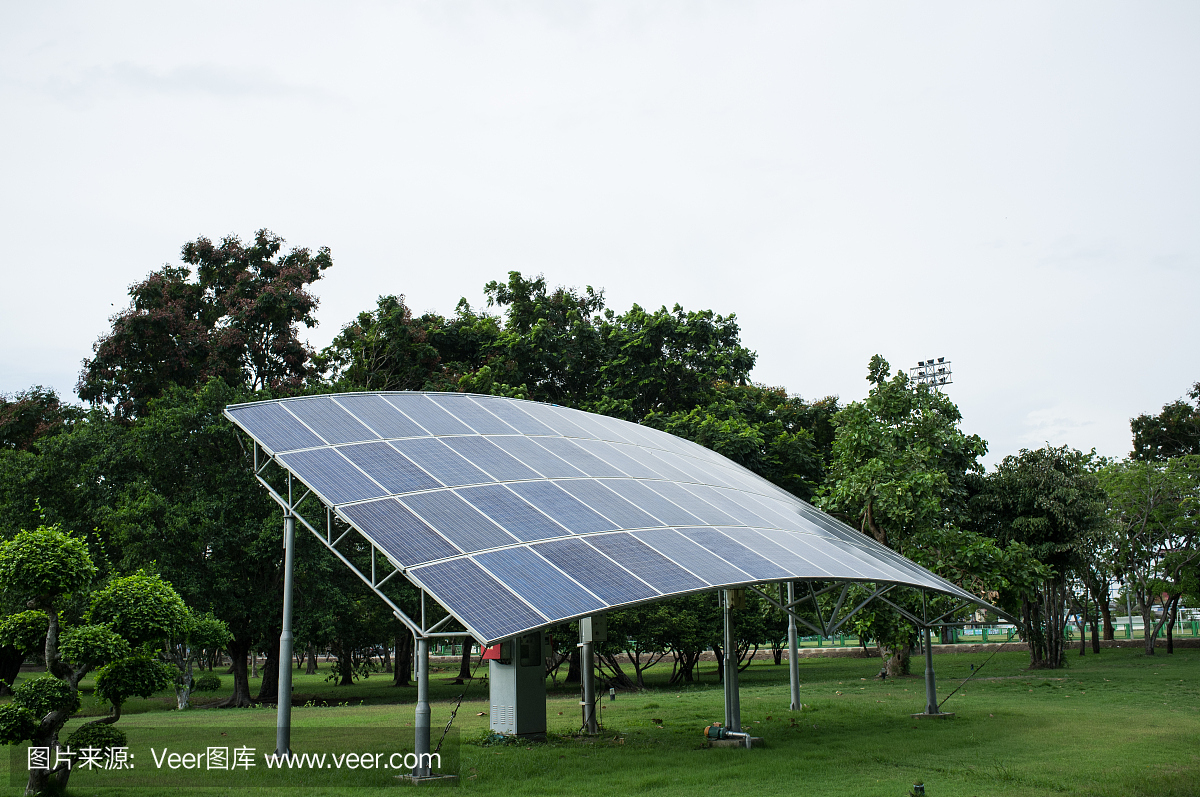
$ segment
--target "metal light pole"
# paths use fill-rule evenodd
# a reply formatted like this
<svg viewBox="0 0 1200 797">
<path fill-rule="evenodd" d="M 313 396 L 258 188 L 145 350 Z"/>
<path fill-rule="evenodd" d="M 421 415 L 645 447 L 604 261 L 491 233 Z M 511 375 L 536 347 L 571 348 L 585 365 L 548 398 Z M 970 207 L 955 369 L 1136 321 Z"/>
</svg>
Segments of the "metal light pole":
<svg viewBox="0 0 1200 797">
<path fill-rule="evenodd" d="M 294 563 L 295 519 L 289 510 L 284 516 L 284 584 L 282 624 L 279 648 L 278 673 L 277 732 L 275 754 L 286 755 L 290 753 L 290 732 L 292 685 L 291 663 L 293 650 L 292 615 L 293 611 L 293 579 Z"/>
</svg>

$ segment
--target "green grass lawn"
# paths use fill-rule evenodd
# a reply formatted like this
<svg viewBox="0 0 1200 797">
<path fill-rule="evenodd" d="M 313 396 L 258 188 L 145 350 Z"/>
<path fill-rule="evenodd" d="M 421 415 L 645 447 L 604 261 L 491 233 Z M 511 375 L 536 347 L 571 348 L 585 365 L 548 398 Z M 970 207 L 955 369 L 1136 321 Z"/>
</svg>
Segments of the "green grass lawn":
<svg viewBox="0 0 1200 797">
<path fill-rule="evenodd" d="M 800 662 L 804 711 L 788 712 L 787 668 L 759 662 L 741 674 L 743 723 L 766 741 L 761 750 L 705 749 L 702 727 L 723 718 L 723 695 L 709 662 L 698 683 L 678 689 L 664 685 L 669 666 L 651 673 L 649 690 L 604 701 L 602 734 L 594 738 L 577 737 L 580 715 L 577 690 L 551 687 L 548 709 L 550 739 L 543 743 L 486 746 L 486 685 L 472 686 L 455 723 L 463 790 L 474 793 L 503 795 L 700 794 L 904 795 L 920 780 L 931 797 L 959 795 L 1200 795 L 1200 649 L 1146 657 L 1135 647 L 1070 658 L 1068 670 L 1026 673 L 1027 654 L 1002 652 L 943 707 L 958 714 L 952 721 L 914 720 L 908 715 L 924 708 L 921 676 L 880 682 L 873 677 L 880 667 L 875 659 L 807 659 Z M 329 705 L 294 708 L 296 749 L 375 750 L 410 749 L 415 690 L 392 688 L 389 676 L 377 675 L 348 687 L 333 687 L 320 676 L 296 675 L 295 693 Z M 273 748 L 275 708 L 171 710 L 174 700 L 165 697 L 130 703 L 120 723 L 134 749 L 202 750 L 225 739 L 248 740 L 263 753 Z M 314 782 L 306 774 L 268 772 L 261 764 L 249 774 L 210 773 L 217 788 L 185 788 L 184 795 L 282 793 L 255 784 L 294 787 Z M 340 786 L 311 786 L 300 794 L 363 794 L 363 788 L 398 788 L 391 770 L 330 774 Z M 948 654 L 935 657 L 940 695 L 947 695 L 987 654 Z M 461 689 L 448 683 L 452 671 L 434 672 L 433 717 L 436 737 Z M 76 795 L 113 795 L 133 791 L 98 787 L 77 776 L 70 791 Z M 163 793 L 169 778 L 133 793 Z"/>
</svg>

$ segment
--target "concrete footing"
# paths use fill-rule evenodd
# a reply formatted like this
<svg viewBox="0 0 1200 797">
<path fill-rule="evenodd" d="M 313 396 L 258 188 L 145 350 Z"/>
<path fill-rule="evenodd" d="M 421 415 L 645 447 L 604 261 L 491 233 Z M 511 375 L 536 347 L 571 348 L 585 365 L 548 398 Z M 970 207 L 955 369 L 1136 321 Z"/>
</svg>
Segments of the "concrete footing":
<svg viewBox="0 0 1200 797">
<path fill-rule="evenodd" d="M 955 717 L 955 713 L 951 712 L 952 713 L 916 713 L 909 715 L 913 718 L 948 719 Z"/>
</svg>

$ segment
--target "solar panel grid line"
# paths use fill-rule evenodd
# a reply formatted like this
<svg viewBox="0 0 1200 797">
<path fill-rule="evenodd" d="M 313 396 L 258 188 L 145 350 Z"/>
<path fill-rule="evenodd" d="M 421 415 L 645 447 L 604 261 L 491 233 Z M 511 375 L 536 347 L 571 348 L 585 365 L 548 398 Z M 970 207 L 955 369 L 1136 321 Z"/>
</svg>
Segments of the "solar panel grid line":
<svg viewBox="0 0 1200 797">
<path fill-rule="evenodd" d="M 626 475 L 636 478 L 644 478 L 663 479 L 662 475 L 650 466 L 621 451 L 620 447 L 631 447 L 627 444 L 596 440 L 589 441 L 576 441 L 576 444 L 620 470 Z"/>
<path fill-rule="evenodd" d="M 469 433 L 474 431 L 439 406 L 424 394 L 385 394 L 385 400 L 400 412 L 427 432 L 430 436 Z"/>
<path fill-rule="evenodd" d="M 527 546 L 518 546 L 497 551 L 472 554 L 470 559 L 487 571 L 544 616 L 556 622 L 586 615 L 609 608 L 609 604 L 588 590 L 552 563 Z M 562 579 L 579 589 L 582 595 L 572 595 L 563 588 Z M 496 573 L 500 563 L 509 567 L 503 578 Z M 527 562 L 527 556 L 535 556 L 536 562 Z M 539 607 L 538 598 L 545 605 Z M 511 581 L 521 581 L 516 586 Z M 531 568 L 526 571 L 522 566 Z"/>
<path fill-rule="evenodd" d="M 538 542 L 535 547 L 542 556 L 551 560 L 557 566 L 582 582 L 585 577 L 607 579 L 615 585 L 616 578 L 610 574 L 624 574 L 626 583 L 635 583 L 644 588 L 638 594 L 650 597 L 664 594 L 648 582 L 623 566 L 612 558 L 586 542 L 586 537 Z M 596 591 L 607 586 L 602 582 L 599 586 L 588 588 L 611 605 L 625 605 Z M 615 591 L 611 597 L 616 597 Z"/>
<path fill-rule="evenodd" d="M 717 587 L 741 583 L 754 583 L 754 577 L 704 548 L 673 529 L 648 529 L 635 532 L 633 536 L 663 556 L 709 585 Z M 681 557 L 686 557 L 686 561 L 681 561 Z"/>
<path fill-rule="evenodd" d="M 459 454 L 439 438 L 420 438 L 390 442 L 394 447 L 403 453 L 423 470 L 429 473 L 447 486 L 463 486 L 473 484 L 495 483 L 499 480 Z"/>
<path fill-rule="evenodd" d="M 534 439 L 538 445 L 572 464 L 575 468 L 581 470 L 586 476 L 595 477 L 614 477 L 627 476 L 627 474 L 591 453 L 575 441 L 562 437 L 544 438 Z"/>
<path fill-rule="evenodd" d="M 644 481 L 629 479 L 600 480 L 602 484 L 638 506 L 668 526 L 689 525 L 707 525 L 706 521 L 692 514 L 674 502 L 655 491 Z"/>
<path fill-rule="evenodd" d="M 326 441 L 331 444 L 362 442 L 374 439 L 378 439 L 378 435 L 328 396 L 289 400 L 284 402 L 289 411 L 316 431 Z"/>
<path fill-rule="evenodd" d="M 476 608 L 471 612 L 472 604 L 460 605 L 455 617 L 483 642 L 494 642 L 543 623 L 521 626 L 512 622 L 506 625 L 488 621 L 492 615 L 502 609 L 506 609 L 511 617 L 514 603 L 528 614 L 517 622 L 528 623 L 528 619 L 551 621 L 548 617 L 493 575 L 466 556 L 410 570 L 407 574 L 446 608 L 462 603 L 446 595 L 453 594 L 459 583 L 447 584 L 445 589 L 439 589 L 444 582 L 440 579 L 431 584 L 432 577 L 453 569 L 458 570 L 459 581 L 466 581 L 463 568 L 472 568 L 478 573 L 471 573 L 467 569 L 466 574 L 475 576 L 474 588 L 487 593 L 495 602 L 489 604 L 486 610 Z M 496 599 L 503 600 L 507 605 L 499 605 Z M 487 581 L 478 580 L 482 575 Z M 513 633 L 506 633 L 510 628 Z"/>
<path fill-rule="evenodd" d="M 455 491 L 478 511 L 522 541 L 527 542 L 571 535 L 571 531 L 511 490 L 505 484 L 460 488 Z M 538 536 L 525 537 L 521 535 L 532 528 Z"/>
<path fill-rule="evenodd" d="M 620 565 L 650 585 L 652 577 L 654 587 L 665 595 L 686 593 L 707 588 L 707 582 L 636 538 L 629 531 L 589 535 L 579 538 L 586 544 L 615 561 L 620 554 Z"/>
<path fill-rule="evenodd" d="M 488 437 L 491 442 L 522 463 L 546 478 L 585 477 L 585 473 L 528 437 Z"/>
<path fill-rule="evenodd" d="M 615 524 L 618 528 L 633 529 L 658 527 L 666 525 L 603 485 L 598 479 L 573 479 L 571 480 L 558 480 L 554 483 L 590 509 Z"/>
<path fill-rule="evenodd" d="M 649 489 L 657 493 L 708 525 L 725 525 L 737 523 L 735 519 L 686 489 L 678 483 L 671 481 L 656 482 L 648 481 L 643 483 Z"/>
<path fill-rule="evenodd" d="M 511 489 L 527 501 L 568 529 L 574 534 L 617 530 L 619 526 L 564 490 L 553 481 L 517 483 L 510 485 Z"/>
<path fill-rule="evenodd" d="M 333 447 L 320 448 L 289 452 L 275 457 L 289 472 L 311 489 L 318 498 L 328 505 L 333 506 L 357 500 L 364 500 L 386 496 L 390 492 Z M 325 467 L 332 466 L 341 473 L 327 473 L 319 467 L 323 462 Z M 380 492 L 374 493 L 368 485 L 372 485 Z"/>
<path fill-rule="evenodd" d="M 735 522 L 731 525 L 761 526 L 767 529 L 773 527 L 769 521 L 748 510 L 727 495 L 727 490 L 711 485 L 700 485 L 680 484 L 685 490 L 733 518 Z"/>
<path fill-rule="evenodd" d="M 332 400 L 373 431 L 382 439 L 395 439 L 418 436 L 424 436 L 429 433 L 414 422 L 379 395 L 349 394 L 351 395 L 333 395 Z"/>
<path fill-rule="evenodd" d="M 458 396 L 456 393 L 454 397 L 442 396 L 430 396 L 431 400 L 440 407 L 479 434 L 511 434 L 517 431 L 466 395 Z"/>
</svg>

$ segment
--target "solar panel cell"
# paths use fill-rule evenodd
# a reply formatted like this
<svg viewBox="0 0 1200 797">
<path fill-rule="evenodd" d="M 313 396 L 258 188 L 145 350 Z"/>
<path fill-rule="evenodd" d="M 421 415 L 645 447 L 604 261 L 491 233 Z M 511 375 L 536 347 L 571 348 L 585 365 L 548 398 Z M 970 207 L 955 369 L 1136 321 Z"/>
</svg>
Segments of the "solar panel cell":
<svg viewBox="0 0 1200 797">
<path fill-rule="evenodd" d="M 682 487 L 678 483 L 662 481 L 645 483 L 646 487 L 685 509 L 692 515 L 699 519 L 702 524 L 711 525 L 722 525 L 736 522 L 731 516 L 723 512 Z M 674 524 L 680 525 L 682 521 Z"/>
<path fill-rule="evenodd" d="M 531 541 L 569 535 L 568 531 L 501 484 L 459 489 L 458 494 L 492 520 L 523 541 Z"/>
<path fill-rule="evenodd" d="M 651 516 L 600 483 L 593 480 L 563 480 L 555 484 L 612 521 L 619 527 L 628 529 L 661 526 L 665 524 Z"/>
<path fill-rule="evenodd" d="M 377 433 L 381 438 L 396 438 L 426 436 L 428 433 L 379 395 L 355 394 L 342 394 L 332 397 L 335 401 Z"/>
<path fill-rule="evenodd" d="M 284 406 L 322 437 L 326 442 L 334 444 L 364 441 L 378 439 L 377 435 L 354 418 L 347 411 L 326 396 L 313 398 L 297 399 L 284 402 Z"/>
<path fill-rule="evenodd" d="M 704 523 L 700 519 L 660 495 L 643 482 L 621 479 L 612 479 L 601 482 L 607 487 L 650 514 L 666 525 L 690 525 Z"/>
<path fill-rule="evenodd" d="M 384 496 L 386 492 L 340 455 L 336 450 L 326 448 L 306 451 L 299 451 L 279 456 L 280 460 L 301 480 L 332 504 L 339 504 Z"/>
<path fill-rule="evenodd" d="M 420 469 L 393 447 L 383 442 L 376 442 L 344 446 L 338 448 L 345 456 L 379 483 L 390 493 L 397 494 L 420 490 L 433 489 L 441 486 L 434 478 Z"/>
<path fill-rule="evenodd" d="M 524 435 L 557 435 L 556 431 L 535 418 L 523 409 L 521 402 L 499 399 L 493 399 L 481 397 L 471 397 L 479 404 Z"/>
<path fill-rule="evenodd" d="M 648 544 L 667 557 L 714 586 L 746 582 L 755 580 L 744 571 L 724 561 L 706 549 L 682 536 L 679 532 L 670 529 L 640 531 L 635 533 L 636 538 Z"/>
<path fill-rule="evenodd" d="M 473 430 L 436 405 L 429 397 L 421 394 L 387 394 L 385 399 L 432 435 L 471 434 Z"/>
<path fill-rule="evenodd" d="M 394 559 L 407 567 L 426 562 L 458 555 L 459 551 L 427 525 L 393 499 L 384 500 L 347 506 L 342 511 L 348 520 Z"/>
<path fill-rule="evenodd" d="M 582 588 L 547 561 L 526 548 L 514 548 L 473 556 L 474 560 L 502 579 L 507 586 L 548 617 L 557 619 L 586 614 L 607 608 L 605 604 Z"/>
<path fill-rule="evenodd" d="M 475 431 L 481 434 L 512 434 L 516 431 L 497 417 L 466 396 L 443 395 L 429 396 L 437 405 L 468 425 Z"/>
<path fill-rule="evenodd" d="M 767 580 L 783 578 L 798 575 L 760 556 L 732 538 L 714 529 L 694 528 L 678 529 L 683 535 L 756 578 Z"/>
<path fill-rule="evenodd" d="M 665 594 L 669 594 L 703 589 L 707 583 L 680 567 L 669 559 L 633 537 L 630 533 L 621 532 L 613 534 L 590 535 L 583 540 Z"/>
<path fill-rule="evenodd" d="M 444 444 L 440 439 L 421 438 L 396 441 L 392 444 L 423 469 L 448 486 L 488 483 L 496 481 Z"/>
<path fill-rule="evenodd" d="M 715 507 L 732 519 L 729 525 L 746 525 L 758 527 L 775 527 L 774 523 L 755 513 L 733 500 L 728 491 L 706 485 L 688 485 L 684 484 L 683 488 L 707 503 Z"/>
<path fill-rule="evenodd" d="M 581 477 L 585 475 L 582 471 L 547 450 L 528 437 L 520 437 L 499 436 L 490 438 L 491 442 L 547 478 L 558 478 Z"/>
<path fill-rule="evenodd" d="M 469 559 L 456 559 L 410 571 L 415 578 L 431 592 L 455 615 L 466 621 L 472 629 L 484 637 L 482 642 L 494 642 L 545 624 L 546 620 Z"/>
<path fill-rule="evenodd" d="M 232 408 L 228 412 L 250 435 L 268 450 L 275 453 L 298 449 L 321 446 L 325 443 L 315 434 L 300 423 L 278 403 L 272 402 L 256 404 Z"/>
<path fill-rule="evenodd" d="M 562 438 L 537 438 L 537 442 L 552 453 L 565 460 L 584 472 L 587 476 L 598 477 L 610 477 L 627 475 L 618 469 L 587 452 L 573 441 Z"/>
<path fill-rule="evenodd" d="M 461 549 L 468 552 L 475 551 L 512 544 L 517 540 L 477 511 L 457 495 L 449 491 L 436 491 L 405 496 L 401 499 L 405 505 L 425 522 Z"/>
<path fill-rule="evenodd" d="M 662 475 L 645 463 L 627 454 L 623 451 L 632 447 L 621 444 L 588 440 L 579 440 L 574 442 L 598 458 L 617 468 L 626 475 L 637 478 L 660 479 Z"/>
<path fill-rule="evenodd" d="M 659 593 L 605 556 L 579 539 L 575 538 L 542 543 L 531 547 L 603 600 L 611 605 L 625 604 L 656 597 Z"/>
<path fill-rule="evenodd" d="M 539 474 L 496 446 L 486 438 L 477 436 L 445 437 L 442 442 L 495 478 L 504 481 L 534 479 L 539 478 Z"/>
<path fill-rule="evenodd" d="M 617 529 L 614 524 L 559 488 L 554 483 L 544 482 L 518 482 L 508 486 L 516 493 L 572 532 L 578 534 Z"/>
</svg>

